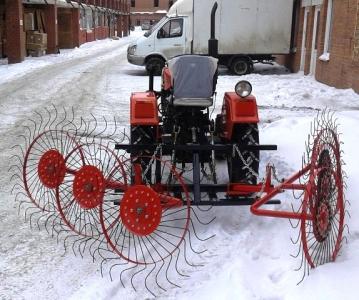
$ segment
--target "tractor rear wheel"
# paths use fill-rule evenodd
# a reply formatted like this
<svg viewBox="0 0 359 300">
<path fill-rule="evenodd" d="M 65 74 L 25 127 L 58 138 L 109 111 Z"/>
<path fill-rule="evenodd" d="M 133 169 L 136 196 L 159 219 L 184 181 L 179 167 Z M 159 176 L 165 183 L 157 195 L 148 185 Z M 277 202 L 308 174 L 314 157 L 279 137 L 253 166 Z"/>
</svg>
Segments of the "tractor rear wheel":
<svg viewBox="0 0 359 300">
<path fill-rule="evenodd" d="M 156 128 L 153 126 L 149 126 L 140 125 L 136 126 L 131 126 L 131 145 L 148 145 L 153 144 L 156 139 Z M 132 164 L 140 164 L 143 172 L 147 169 L 150 159 L 149 157 L 154 153 L 150 150 L 146 149 L 136 149 L 131 151 L 131 158 Z M 146 179 L 151 182 L 151 168 L 147 170 L 147 174 Z M 132 178 L 131 182 L 134 182 L 134 178 Z"/>
<path fill-rule="evenodd" d="M 231 183 L 257 184 L 257 177 L 259 166 L 259 150 L 255 151 L 243 150 L 240 154 L 236 153 L 232 156 L 227 157 L 228 171 L 229 179 Z M 244 145 L 258 145 L 259 141 L 258 124 L 238 124 L 233 128 L 233 132 L 231 141 L 233 144 Z"/>
</svg>

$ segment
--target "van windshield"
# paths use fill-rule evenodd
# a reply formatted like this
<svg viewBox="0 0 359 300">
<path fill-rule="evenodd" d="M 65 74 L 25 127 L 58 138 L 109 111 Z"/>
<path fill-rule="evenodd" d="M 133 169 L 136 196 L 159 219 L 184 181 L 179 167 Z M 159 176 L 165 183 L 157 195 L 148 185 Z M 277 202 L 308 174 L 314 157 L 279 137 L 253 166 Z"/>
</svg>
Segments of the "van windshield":
<svg viewBox="0 0 359 300">
<path fill-rule="evenodd" d="M 144 36 L 147 37 L 148 37 L 158 28 L 165 22 L 166 19 L 167 21 L 167 16 L 164 17 L 154 25 L 153 25 L 151 29 L 145 32 Z"/>
</svg>

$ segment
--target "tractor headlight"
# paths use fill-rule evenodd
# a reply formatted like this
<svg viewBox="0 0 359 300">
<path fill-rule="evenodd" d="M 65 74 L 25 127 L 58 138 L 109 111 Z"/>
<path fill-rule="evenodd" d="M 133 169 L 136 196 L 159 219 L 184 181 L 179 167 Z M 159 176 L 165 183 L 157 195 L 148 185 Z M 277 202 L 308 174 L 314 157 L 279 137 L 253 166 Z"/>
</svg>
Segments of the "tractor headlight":
<svg viewBox="0 0 359 300">
<path fill-rule="evenodd" d="M 245 98 L 251 95 L 252 89 L 252 85 L 247 81 L 240 81 L 236 84 L 235 89 L 236 94 L 242 98 Z"/>
<path fill-rule="evenodd" d="M 129 46 L 128 49 L 128 54 L 133 55 L 134 55 L 136 51 L 137 45 L 131 45 L 133 46 Z"/>
</svg>

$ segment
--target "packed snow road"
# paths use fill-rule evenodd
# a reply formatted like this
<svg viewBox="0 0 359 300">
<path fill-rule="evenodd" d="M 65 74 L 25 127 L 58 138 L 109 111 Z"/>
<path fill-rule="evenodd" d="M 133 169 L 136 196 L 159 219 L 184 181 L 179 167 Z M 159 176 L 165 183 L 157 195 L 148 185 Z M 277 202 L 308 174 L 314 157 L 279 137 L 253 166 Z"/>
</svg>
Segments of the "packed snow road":
<svg viewBox="0 0 359 300">
<path fill-rule="evenodd" d="M 283 67 L 261 65 L 256 67 L 255 73 L 243 77 L 251 82 L 260 108 L 260 139 L 263 144 L 278 144 L 279 148 L 276 153 L 263 153 L 261 166 L 262 174 L 266 163 L 270 161 L 274 163 L 280 176 L 285 177 L 300 168 L 302 154 L 312 118 L 322 109 L 328 107 L 336 111 L 344 144 L 348 188 L 346 192 L 347 198 L 351 203 L 350 211 L 351 217 L 347 222 L 351 232 L 337 262 L 319 267 L 297 287 L 303 273 L 294 271 L 300 264 L 300 259 L 294 259 L 288 254 L 295 254 L 298 247 L 291 244 L 290 237 L 296 237 L 296 230 L 292 230 L 287 220 L 253 217 L 247 208 L 230 208 L 212 209 L 209 214 L 218 217 L 203 233 L 216 235 L 207 246 L 208 251 L 201 257 L 207 264 L 191 272 L 189 279 L 181 279 L 179 283 L 183 288 L 173 288 L 161 293 L 159 298 L 170 299 L 357 299 L 356 287 L 359 274 L 359 204 L 355 197 L 359 194 L 358 180 L 359 172 L 356 153 L 359 145 L 359 140 L 356 130 L 359 125 L 359 95 L 350 90 L 340 90 L 326 86 L 300 74 L 289 74 Z M 115 114 L 122 125 L 129 124 L 129 99 L 131 92 L 146 90 L 149 84 L 143 68 L 129 65 L 126 60 L 126 51 L 128 43 L 137 36 L 116 41 L 102 41 L 92 43 L 60 55 L 28 60 L 22 65 L 11 66 L 0 65 L 0 158 L 0 299 L 144 299 L 152 296 L 145 290 L 134 291 L 129 284 L 125 290 L 117 277 L 110 281 L 108 274 L 101 278 L 98 262 L 93 263 L 91 256 L 75 257 L 71 251 L 65 252 L 62 244 L 34 225 L 32 231 L 28 222 L 24 222 L 23 211 L 19 214 L 11 192 L 9 162 L 15 150 L 11 147 L 19 143 L 17 136 L 24 130 L 22 124 L 34 115 L 36 110 L 51 109 L 53 105 L 57 107 L 73 108 L 76 113 L 88 117 L 92 114 L 110 117 Z M 232 90 L 239 77 L 229 75 L 222 69 L 217 86 L 217 101 L 214 114 L 219 111 L 224 92 Z M 291 195 L 284 197 L 283 207 L 290 208 Z M 155 87 L 159 89 L 159 78 L 155 79 Z"/>
</svg>

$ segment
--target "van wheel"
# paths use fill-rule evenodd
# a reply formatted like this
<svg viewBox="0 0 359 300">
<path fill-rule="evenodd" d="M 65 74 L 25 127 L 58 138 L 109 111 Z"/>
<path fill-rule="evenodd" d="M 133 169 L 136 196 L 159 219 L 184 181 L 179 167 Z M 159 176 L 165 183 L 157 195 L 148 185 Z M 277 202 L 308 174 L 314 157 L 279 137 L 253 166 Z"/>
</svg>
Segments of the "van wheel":
<svg viewBox="0 0 359 300">
<path fill-rule="evenodd" d="M 163 59 L 158 57 L 151 57 L 153 58 L 149 58 L 146 63 L 146 71 L 150 74 L 151 70 L 155 76 L 160 76 L 162 72 L 162 70 L 165 65 L 165 63 Z"/>
<path fill-rule="evenodd" d="M 253 66 L 252 62 L 245 58 L 241 57 L 237 58 L 234 58 L 231 63 L 230 66 L 230 70 L 233 74 L 241 76 L 242 75 L 244 75 L 250 73 L 253 68 Z"/>
</svg>

